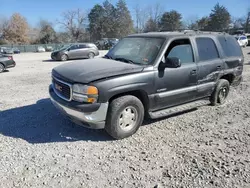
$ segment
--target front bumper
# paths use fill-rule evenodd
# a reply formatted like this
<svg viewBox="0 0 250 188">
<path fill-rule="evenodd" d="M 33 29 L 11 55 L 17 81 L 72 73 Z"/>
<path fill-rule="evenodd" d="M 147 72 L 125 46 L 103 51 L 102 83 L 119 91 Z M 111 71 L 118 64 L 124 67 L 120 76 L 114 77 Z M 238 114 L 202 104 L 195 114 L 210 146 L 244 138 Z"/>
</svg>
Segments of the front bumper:
<svg viewBox="0 0 250 188">
<path fill-rule="evenodd" d="M 97 129 L 103 129 L 105 126 L 106 117 L 108 109 L 108 103 L 92 104 L 85 104 L 87 105 L 82 104 L 76 105 L 76 102 L 68 102 L 62 99 L 56 95 L 54 91 L 52 86 L 49 87 L 50 98 L 53 104 L 60 112 L 66 116 L 73 122 L 77 124 L 88 128 Z"/>
<path fill-rule="evenodd" d="M 15 61 L 11 61 L 11 62 L 6 63 L 6 68 L 14 68 L 16 66 L 16 62 Z"/>
<path fill-rule="evenodd" d="M 51 59 L 54 60 L 60 60 L 59 57 L 58 53 L 51 53 Z"/>
</svg>

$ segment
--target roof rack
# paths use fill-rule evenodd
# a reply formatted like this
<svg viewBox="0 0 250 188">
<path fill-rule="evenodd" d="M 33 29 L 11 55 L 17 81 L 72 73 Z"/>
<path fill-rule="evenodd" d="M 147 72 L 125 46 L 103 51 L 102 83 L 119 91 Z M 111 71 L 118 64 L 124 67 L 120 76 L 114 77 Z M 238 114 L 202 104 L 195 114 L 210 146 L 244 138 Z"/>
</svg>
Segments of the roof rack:
<svg viewBox="0 0 250 188">
<path fill-rule="evenodd" d="M 186 34 L 193 33 L 197 33 L 212 34 L 224 34 L 227 32 L 222 32 L 208 31 L 203 31 L 196 29 L 198 30 L 186 29 L 180 29 L 182 30 L 172 31 L 166 31 L 162 30 L 159 32 L 167 32 L 171 33 L 176 32 L 180 32 Z"/>
</svg>

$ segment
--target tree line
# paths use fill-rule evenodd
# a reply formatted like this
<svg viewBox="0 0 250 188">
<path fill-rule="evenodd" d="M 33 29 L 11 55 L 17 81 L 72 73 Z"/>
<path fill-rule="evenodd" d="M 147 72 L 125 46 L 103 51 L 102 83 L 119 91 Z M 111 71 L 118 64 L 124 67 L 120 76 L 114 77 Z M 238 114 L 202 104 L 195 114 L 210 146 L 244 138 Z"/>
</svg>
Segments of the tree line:
<svg viewBox="0 0 250 188">
<path fill-rule="evenodd" d="M 146 8 L 143 8 L 138 5 L 133 9 L 134 15 L 132 19 L 131 12 L 128 8 L 125 0 L 120 0 L 115 4 L 110 3 L 108 0 L 106 0 L 101 4 L 97 4 L 90 10 L 88 12 L 81 9 L 71 10 L 62 13 L 59 19 L 52 23 L 47 20 L 40 20 L 36 28 L 32 28 L 30 27 L 25 17 L 18 13 L 14 13 L 10 18 L 0 19 L 0 44 L 32 44 L 43 43 L 41 44 L 56 43 L 83 42 L 94 41 L 104 38 L 121 38 L 129 34 L 134 33 L 161 31 L 173 31 L 187 29 L 218 31 L 224 31 L 228 32 L 231 29 L 236 29 L 243 28 L 246 32 L 250 32 L 250 8 L 245 17 L 239 18 L 233 18 L 230 14 L 226 7 L 217 3 L 212 9 L 210 14 L 201 18 L 188 19 L 184 20 L 181 14 L 176 10 L 164 11 L 159 3 Z M 56 26 L 60 28 L 60 32 L 55 30 Z"/>
</svg>

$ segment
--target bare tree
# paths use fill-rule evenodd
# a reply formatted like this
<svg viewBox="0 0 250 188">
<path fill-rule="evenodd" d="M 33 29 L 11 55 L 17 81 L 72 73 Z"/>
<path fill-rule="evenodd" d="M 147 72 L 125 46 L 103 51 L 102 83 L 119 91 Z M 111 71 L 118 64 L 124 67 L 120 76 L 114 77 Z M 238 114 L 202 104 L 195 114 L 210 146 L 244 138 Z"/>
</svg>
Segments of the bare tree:
<svg viewBox="0 0 250 188">
<path fill-rule="evenodd" d="M 192 15 L 188 17 L 184 22 L 185 27 L 186 29 L 190 29 L 194 30 L 198 29 L 198 20 L 199 20 L 198 16 L 194 15 Z"/>
<path fill-rule="evenodd" d="M 245 25 L 245 31 L 246 33 L 250 32 L 250 9 L 249 7 L 248 12 Z"/>
<path fill-rule="evenodd" d="M 150 17 L 149 12 L 148 14 L 147 8 L 143 7 L 142 7 L 138 4 L 137 4 L 134 9 L 135 13 L 136 25 L 137 33 L 139 33 L 143 31 L 144 31 L 145 27 L 147 22 Z"/>
<path fill-rule="evenodd" d="M 1 16 L 0 19 L 0 33 L 3 33 L 4 29 L 6 29 L 8 25 L 8 21 L 9 22 L 7 18 Z"/>
<path fill-rule="evenodd" d="M 62 14 L 62 18 L 58 23 L 64 27 L 67 30 L 74 41 L 78 41 L 82 38 L 86 31 L 86 27 L 87 15 L 81 9 L 77 9 L 75 10 L 71 10 L 67 11 Z"/>
<path fill-rule="evenodd" d="M 150 18 L 156 23 L 159 22 L 159 21 L 161 17 L 164 12 L 163 6 L 159 3 L 154 4 L 156 5 L 150 6 L 149 5 L 148 10 Z"/>
</svg>

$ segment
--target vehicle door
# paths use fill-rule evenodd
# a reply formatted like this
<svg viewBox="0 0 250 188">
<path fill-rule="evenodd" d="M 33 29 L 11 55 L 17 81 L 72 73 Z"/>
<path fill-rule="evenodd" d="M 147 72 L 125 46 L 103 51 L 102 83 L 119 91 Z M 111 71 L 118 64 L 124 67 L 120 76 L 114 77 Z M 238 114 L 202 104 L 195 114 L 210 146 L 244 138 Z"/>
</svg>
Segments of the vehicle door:
<svg viewBox="0 0 250 188">
<path fill-rule="evenodd" d="M 79 45 L 73 45 L 69 48 L 68 53 L 68 55 L 70 59 L 75 59 L 79 58 Z"/>
<path fill-rule="evenodd" d="M 225 69 L 223 61 L 220 56 L 215 40 L 217 38 L 209 37 L 196 37 L 195 40 L 195 46 L 197 54 L 198 70 L 198 79 L 197 94 L 197 98 L 203 98 L 211 95 L 213 91 L 213 89 L 219 77 L 219 76 L 223 75 L 224 67 Z"/>
<path fill-rule="evenodd" d="M 161 69 L 161 62 L 158 69 L 159 69 L 155 79 L 156 103 L 153 110 L 157 110 L 189 102 L 195 99 L 197 90 L 197 65 L 194 58 L 193 47 L 191 40 L 187 38 L 180 39 L 172 40 L 167 49 L 165 53 L 165 59 L 173 57 L 180 58 L 181 66 L 177 68 L 169 68 Z"/>
<path fill-rule="evenodd" d="M 88 57 L 90 47 L 89 49 L 88 46 L 85 44 L 80 44 L 79 47 L 79 56 L 80 58 L 84 58 Z"/>
</svg>

